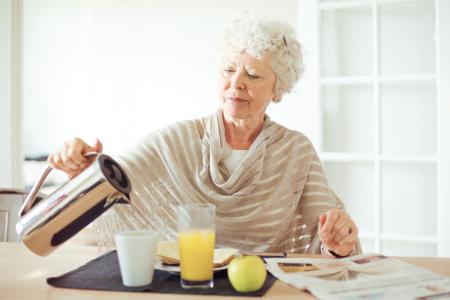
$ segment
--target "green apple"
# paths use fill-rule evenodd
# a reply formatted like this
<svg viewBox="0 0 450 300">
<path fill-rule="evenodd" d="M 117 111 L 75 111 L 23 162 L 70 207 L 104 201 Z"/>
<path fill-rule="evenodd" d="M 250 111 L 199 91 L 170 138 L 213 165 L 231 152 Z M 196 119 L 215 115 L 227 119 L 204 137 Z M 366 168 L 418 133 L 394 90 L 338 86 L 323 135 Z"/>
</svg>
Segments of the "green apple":
<svg viewBox="0 0 450 300">
<path fill-rule="evenodd" d="M 244 293 L 249 292 L 253 292 L 259 290 L 263 285 L 265 281 L 267 274 L 266 268 L 264 262 L 260 257 L 256 256 L 239 256 L 232 259 L 228 266 L 228 270 L 227 271 L 229 280 L 236 291 Z"/>
</svg>

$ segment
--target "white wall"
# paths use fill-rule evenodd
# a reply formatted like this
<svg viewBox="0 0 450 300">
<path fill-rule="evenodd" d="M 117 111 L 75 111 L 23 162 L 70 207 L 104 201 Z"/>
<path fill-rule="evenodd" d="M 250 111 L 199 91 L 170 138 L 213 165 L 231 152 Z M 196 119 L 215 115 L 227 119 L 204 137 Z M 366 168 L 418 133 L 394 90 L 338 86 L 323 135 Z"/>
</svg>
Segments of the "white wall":
<svg viewBox="0 0 450 300">
<path fill-rule="evenodd" d="M 297 5 L 295 0 L 283 1 L 234 0 L 230 1 L 220 1 L 197 0 L 193 1 L 173 0 L 163 1 L 131 0 L 127 1 L 33 0 L 24 0 L 23 92 L 24 96 L 24 151 L 28 155 L 53 152 L 65 140 L 78 136 L 93 144 L 97 136 L 104 142 L 106 153 L 114 153 L 125 148 L 150 131 L 173 121 L 199 117 L 214 112 L 217 108 L 217 61 L 219 39 L 224 29 L 240 11 L 251 10 L 259 14 L 285 20 L 297 27 Z M 281 103 L 269 108 L 269 114 L 272 118 L 289 127 L 300 130 L 304 127 L 298 113 L 308 102 L 300 97 L 301 84 L 297 91 L 286 97 Z"/>
<path fill-rule="evenodd" d="M 17 43 L 16 34 L 18 29 L 17 18 L 18 5 L 10 0 L 0 0 L 0 101 L 0 188 L 16 188 L 21 186 L 21 150 L 20 122 L 19 115 L 20 105 L 17 90 L 18 85 L 17 68 Z"/>
<path fill-rule="evenodd" d="M 0 171 L 0 186 L 4 187 L 12 184 L 11 179 L 12 167 L 10 163 L 11 151 L 10 142 L 11 144 L 11 104 L 11 70 L 10 66 L 11 56 L 11 20 L 10 16 L 11 6 L 9 1 L 1 0 L 0 3 L 0 65 L 2 66 L 0 69 L 0 143 L 0 164 L 2 171 Z"/>
</svg>

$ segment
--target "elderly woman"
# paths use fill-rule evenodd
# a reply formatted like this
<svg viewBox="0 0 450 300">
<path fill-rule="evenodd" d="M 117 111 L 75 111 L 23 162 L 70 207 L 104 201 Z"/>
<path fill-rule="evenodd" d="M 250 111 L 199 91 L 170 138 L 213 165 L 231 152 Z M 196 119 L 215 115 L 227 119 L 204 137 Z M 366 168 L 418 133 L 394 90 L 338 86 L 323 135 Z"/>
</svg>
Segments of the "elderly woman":
<svg viewBox="0 0 450 300">
<path fill-rule="evenodd" d="M 281 101 L 283 95 L 294 87 L 302 72 L 302 60 L 300 46 L 291 27 L 284 23 L 244 17 L 236 19 L 225 35 L 223 57 L 220 69 L 219 109 L 215 114 L 199 119 L 180 122 L 151 133 L 135 146 L 118 158 L 129 177 L 133 187 L 131 205 L 117 205 L 94 223 L 98 245 L 112 245 L 114 232 L 132 228 L 155 228 L 167 239 L 176 239 L 176 206 L 181 203 L 213 203 L 216 207 L 216 240 L 218 245 L 232 247 L 247 251 L 320 253 L 337 256 L 347 256 L 360 252 L 356 225 L 344 210 L 344 206 L 328 185 L 320 160 L 310 141 L 302 133 L 288 129 L 271 120 L 265 113 L 269 103 Z M 90 151 L 102 151 L 100 140 L 92 147 L 79 139 L 73 139 L 50 157 L 48 161 L 55 168 L 63 170 L 70 176 L 74 177 L 93 162 L 83 157 L 83 153 Z"/>
</svg>

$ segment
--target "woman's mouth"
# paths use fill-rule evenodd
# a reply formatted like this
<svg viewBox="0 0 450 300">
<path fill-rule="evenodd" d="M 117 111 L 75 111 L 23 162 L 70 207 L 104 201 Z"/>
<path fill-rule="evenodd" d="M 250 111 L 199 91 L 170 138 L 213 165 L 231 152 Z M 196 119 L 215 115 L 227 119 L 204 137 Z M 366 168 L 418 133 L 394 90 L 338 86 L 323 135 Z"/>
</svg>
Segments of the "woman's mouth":
<svg viewBox="0 0 450 300">
<path fill-rule="evenodd" d="M 235 97 L 228 97 L 228 101 L 229 100 L 234 103 L 238 103 L 241 104 L 249 102 L 247 100 Z"/>
</svg>

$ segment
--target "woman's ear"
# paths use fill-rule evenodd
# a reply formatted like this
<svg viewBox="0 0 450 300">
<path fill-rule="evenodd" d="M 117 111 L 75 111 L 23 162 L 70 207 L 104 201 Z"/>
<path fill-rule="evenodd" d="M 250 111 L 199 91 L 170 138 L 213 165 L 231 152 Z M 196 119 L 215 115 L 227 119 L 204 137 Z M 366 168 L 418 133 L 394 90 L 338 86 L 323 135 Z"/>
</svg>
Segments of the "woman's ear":
<svg viewBox="0 0 450 300">
<path fill-rule="evenodd" d="M 276 103 L 281 101 L 282 97 L 283 94 L 282 94 L 280 90 L 276 91 L 275 90 L 273 97 L 272 96 L 272 101 Z"/>
<path fill-rule="evenodd" d="M 277 102 L 277 97 L 278 99 L 277 92 L 276 85 L 275 85 L 272 92 L 272 100 L 273 102 Z"/>
<path fill-rule="evenodd" d="M 272 101 L 276 103 L 281 101 L 283 95 L 286 90 L 283 86 L 279 86 L 278 84 L 275 84 L 273 90 L 273 94 Z"/>
</svg>

